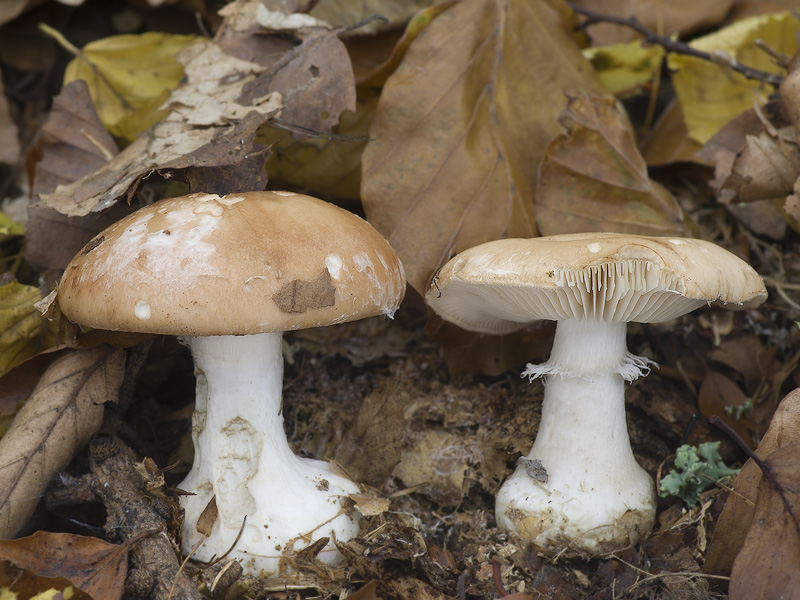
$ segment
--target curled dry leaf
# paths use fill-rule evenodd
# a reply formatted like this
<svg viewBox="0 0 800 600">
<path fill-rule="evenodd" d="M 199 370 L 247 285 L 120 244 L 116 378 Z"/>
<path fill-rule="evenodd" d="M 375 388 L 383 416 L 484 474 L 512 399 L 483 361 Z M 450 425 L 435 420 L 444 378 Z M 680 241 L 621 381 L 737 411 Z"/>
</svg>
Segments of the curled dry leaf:
<svg viewBox="0 0 800 600">
<path fill-rule="evenodd" d="M 771 600 L 777 598 L 792 600 L 800 599 L 800 588 L 797 584 L 797 569 L 800 562 L 800 480 L 797 476 L 797 466 L 800 461 L 800 441 L 792 441 L 771 452 L 764 460 L 774 479 L 774 483 L 763 476 L 758 488 L 758 494 L 752 522 L 741 550 L 734 561 L 729 589 L 729 599 L 734 600 Z"/>
<path fill-rule="evenodd" d="M 102 124 L 92 103 L 86 83 L 80 79 L 63 87 L 59 95 L 55 97 L 50 115 L 42 128 L 41 146 L 43 158 L 36 164 L 33 185 L 33 197 L 52 192 L 60 184 L 68 184 L 102 167 L 118 152 L 116 143 Z M 91 238 L 123 215 L 128 207 L 123 207 L 103 214 L 83 217 L 68 217 L 53 209 L 30 206 L 28 210 L 27 235 L 25 249 L 25 259 L 40 269 L 64 269 L 70 260 Z"/>
<path fill-rule="evenodd" d="M 409 283 L 418 291 L 425 291 L 432 275 L 452 255 L 477 244 L 505 236 L 529 237 L 537 234 L 533 213 L 533 192 L 537 167 L 547 141 L 559 131 L 554 119 L 566 88 L 602 92 L 600 83 L 581 54 L 561 16 L 544 0 L 465 0 L 436 17 L 411 44 L 400 67 L 389 77 L 383 90 L 363 158 L 362 198 L 369 221 L 387 238 L 402 259 Z"/>
<path fill-rule="evenodd" d="M 751 112 L 758 121 L 757 131 L 748 136 L 735 147 L 736 155 L 720 190 L 720 200 L 726 201 L 752 202 L 782 197 L 786 197 L 784 209 L 795 221 L 800 213 L 797 209 L 798 203 L 797 189 L 800 172 L 800 145 L 797 137 L 800 126 L 800 77 L 800 61 L 796 56 L 792 62 L 790 71 L 779 86 L 780 106 L 767 105 L 763 108 L 757 106 Z M 714 136 L 708 145 L 713 144 L 718 136 Z"/>
<path fill-rule="evenodd" d="M 742 548 L 756 513 L 755 500 L 761 501 L 760 492 L 762 474 L 756 463 L 749 459 L 744 465 L 731 486 L 737 492 L 729 496 L 724 509 L 716 525 L 704 568 L 706 572 L 719 575 L 728 575 L 737 556 Z M 786 396 L 776 410 L 769 427 L 755 452 L 760 458 L 767 458 L 775 451 L 787 445 L 800 443 L 800 388 Z M 765 492 L 764 499 L 769 498 L 769 494 Z"/>
<path fill-rule="evenodd" d="M 690 234 L 690 224 L 677 202 L 665 188 L 649 178 L 646 164 L 637 147 L 635 134 L 624 110 L 613 98 L 577 93 L 569 98 L 567 106 L 557 120 L 568 132 L 556 137 L 548 144 L 539 169 L 539 179 L 536 190 L 537 222 L 542 235 L 598 231 L 614 231 L 622 233 L 663 236 Z"/>
<path fill-rule="evenodd" d="M 0 540 L 0 560 L 8 560 L 18 567 L 45 577 L 60 577 L 68 580 L 75 586 L 96 599 L 117 600 L 122 597 L 127 570 L 128 546 L 114 544 L 95 538 L 63 533 L 44 532 L 40 531 L 28 537 L 12 540 Z"/>
<path fill-rule="evenodd" d="M 0 537 L 12 537 L 31 515 L 39 498 L 53 475 L 65 467 L 75 454 L 101 425 L 103 416 L 103 403 L 115 400 L 124 374 L 124 351 L 103 346 L 96 349 L 72 352 L 55 361 L 43 375 L 32 396 L 18 413 L 12 426 L 0 442 Z"/>
<path fill-rule="evenodd" d="M 80 216 L 108 208 L 142 177 L 160 169 L 175 169 L 196 166 L 224 166 L 241 163 L 251 150 L 257 128 L 275 114 L 282 105 L 278 94 L 242 100 L 244 87 L 258 78 L 271 76 L 260 65 L 227 55 L 213 43 L 201 43 L 184 49 L 182 56 L 187 62 L 185 68 L 186 82 L 177 89 L 165 105 L 170 111 L 167 117 L 98 169 L 72 183 L 59 185 L 53 193 L 40 195 L 43 204 L 69 216 Z"/>
</svg>

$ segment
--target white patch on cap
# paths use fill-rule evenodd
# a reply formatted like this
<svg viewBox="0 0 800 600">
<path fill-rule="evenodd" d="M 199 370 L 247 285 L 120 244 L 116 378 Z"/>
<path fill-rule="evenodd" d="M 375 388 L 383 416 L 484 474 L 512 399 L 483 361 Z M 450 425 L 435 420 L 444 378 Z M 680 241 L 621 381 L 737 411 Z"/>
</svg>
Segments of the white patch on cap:
<svg viewBox="0 0 800 600">
<path fill-rule="evenodd" d="M 593 242 L 587 245 L 587 249 L 592 253 L 597 253 L 601 250 L 601 245 L 597 242 Z"/>
<path fill-rule="evenodd" d="M 218 202 L 226 206 L 231 206 L 235 204 L 245 200 L 245 196 L 227 196 L 218 199 Z"/>
<path fill-rule="evenodd" d="M 207 214 L 212 216 L 219 217 L 223 215 L 224 209 L 222 205 L 221 206 L 218 200 L 217 202 L 206 202 L 194 208 L 193 213 L 197 215 Z"/>
<path fill-rule="evenodd" d="M 138 319 L 143 320 L 148 320 L 151 315 L 151 308 L 148 302 L 141 300 L 137 302 L 134 308 L 134 314 Z"/>
<path fill-rule="evenodd" d="M 135 286 L 145 283 L 159 294 L 167 296 L 195 285 L 198 278 L 204 276 L 213 277 L 224 276 L 214 264 L 216 248 L 210 241 L 211 235 L 220 226 L 221 218 L 206 211 L 196 211 L 196 202 L 185 201 L 171 204 L 168 211 L 161 216 L 162 222 L 158 227 L 149 228 L 155 213 L 145 213 L 137 216 L 112 244 L 102 245 L 96 250 L 102 251 L 102 263 L 98 263 L 91 271 L 81 275 L 81 282 L 86 276 L 104 287 L 112 287 L 116 281 Z M 202 206 L 222 212 L 225 208 L 216 202 L 204 202 Z"/>
<path fill-rule="evenodd" d="M 284 196 L 288 197 L 297 195 L 296 193 L 284 191 L 273 191 L 272 193 L 279 196 Z"/>
<path fill-rule="evenodd" d="M 669 243 L 678 246 L 676 245 L 681 245 L 685 244 L 685 241 L 680 239 L 668 239 Z"/>
<path fill-rule="evenodd" d="M 341 257 L 336 254 L 332 253 L 327 255 L 324 262 L 327 269 L 331 277 L 335 280 L 339 280 L 341 276 L 341 272 L 343 265 L 343 261 Z"/>
</svg>

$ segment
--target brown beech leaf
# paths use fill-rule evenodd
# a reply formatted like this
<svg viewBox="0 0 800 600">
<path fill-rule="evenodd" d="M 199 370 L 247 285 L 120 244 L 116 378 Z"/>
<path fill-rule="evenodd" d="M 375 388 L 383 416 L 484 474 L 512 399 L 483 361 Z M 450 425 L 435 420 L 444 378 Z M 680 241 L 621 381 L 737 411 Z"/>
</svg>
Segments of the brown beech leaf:
<svg viewBox="0 0 800 600">
<path fill-rule="evenodd" d="M 797 136 L 800 125 L 800 111 L 797 107 L 800 100 L 800 62 L 796 58 L 779 88 L 781 111 L 770 111 L 769 105 L 764 108 L 756 107 L 753 112 L 762 123 L 757 134 L 745 136 L 744 144 L 739 147 L 729 175 L 722 185 L 722 199 L 728 201 L 734 198 L 742 203 L 775 198 L 792 194 L 797 179 L 800 174 L 800 147 Z"/>
<path fill-rule="evenodd" d="M 542 235 L 599 231 L 610 231 L 635 234 L 669 236 L 685 236 L 690 234 L 689 222 L 677 202 L 665 188 L 649 178 L 646 164 L 637 147 L 635 134 L 622 106 L 611 97 L 575 93 L 569 98 L 567 106 L 557 120 L 568 132 L 555 137 L 548 145 L 540 166 L 536 195 L 537 224 Z"/>
<path fill-rule="evenodd" d="M 729 589 L 729 599 L 734 600 L 771 600 L 777 598 L 792 600 L 800 599 L 800 587 L 797 582 L 798 566 L 800 562 L 800 481 L 797 469 L 800 462 L 800 440 L 783 445 L 768 455 L 764 460 L 775 479 L 777 486 L 763 477 L 758 487 L 758 495 L 752 522 L 741 550 L 734 561 Z"/>
<path fill-rule="evenodd" d="M 708 370 L 702 382 L 698 394 L 698 406 L 701 412 L 706 418 L 716 415 L 732 428 L 745 440 L 750 440 L 755 427 L 747 414 L 742 414 L 738 419 L 733 415 L 727 414 L 726 407 L 734 408 L 746 405 L 747 397 L 736 383 L 720 373 Z"/>
<path fill-rule="evenodd" d="M 755 504 L 762 479 L 761 471 L 753 460 L 747 460 L 731 486 L 737 493 L 729 495 L 724 509 L 717 522 L 708 552 L 704 570 L 709 573 L 720 575 L 728 575 L 731 571 L 732 564 L 742 548 L 755 514 Z M 800 388 L 787 395 L 781 402 L 776 410 L 769 427 L 755 452 L 761 458 L 769 457 L 774 451 L 787 445 L 800 442 Z"/>
<path fill-rule="evenodd" d="M 794 184 L 800 171 L 800 151 L 794 130 L 791 126 L 778 129 L 769 126 L 757 136 L 747 136 L 744 147 L 737 157 L 733 165 L 731 174 L 722 186 L 722 190 L 732 192 L 737 201 L 748 202 L 784 196 L 792 193 Z"/>
<path fill-rule="evenodd" d="M 409 283 L 423 293 L 433 273 L 455 253 L 483 242 L 506 236 L 525 237 L 537 235 L 533 212 L 533 193 L 537 167 L 547 141 L 559 131 L 555 119 L 565 88 L 601 92 L 600 84 L 554 6 L 563 7 L 557 0 L 464 0 L 435 18 L 410 45 L 400 66 L 385 83 L 363 158 L 362 198 L 369 221 L 389 240 L 403 261 Z"/>
<path fill-rule="evenodd" d="M 14 540 L 0 540 L 0 560 L 7 560 L 13 562 L 15 566 L 45 577 L 58 577 L 66 579 L 75 586 L 96 599 L 117 600 L 122 597 L 127 569 L 128 545 L 117 545 L 95 538 L 63 533 L 38 532 L 30 536 Z"/>
<path fill-rule="evenodd" d="M 106 346 L 95 349 L 71 352 L 55 361 L 45 372 L 31 397 L 18 413 L 10 429 L 0 441 L 0 537 L 12 537 L 31 515 L 39 498 L 53 475 L 67 465 L 74 455 L 101 425 L 103 416 L 103 405 L 107 400 L 115 401 L 124 371 L 124 351 Z"/>
<path fill-rule="evenodd" d="M 36 164 L 32 196 L 37 199 L 39 194 L 52 192 L 60 184 L 68 184 L 100 168 L 118 152 L 116 144 L 100 121 L 89 94 L 87 84 L 82 80 L 76 80 L 65 86 L 54 100 L 52 111 L 42 129 L 41 146 L 44 158 Z M 128 212 L 125 207 L 99 215 L 80 217 L 68 217 L 53 209 L 31 206 L 28 210 L 27 234 L 25 250 L 25 259 L 39 269 L 63 269 L 74 255 L 95 235 Z"/>
<path fill-rule="evenodd" d="M 700 145 L 689 137 L 684 121 L 680 103 L 675 98 L 664 110 L 652 128 L 640 142 L 641 152 L 649 167 L 666 165 L 677 162 L 703 162 L 697 156 L 697 152 L 701 149 Z"/>
</svg>

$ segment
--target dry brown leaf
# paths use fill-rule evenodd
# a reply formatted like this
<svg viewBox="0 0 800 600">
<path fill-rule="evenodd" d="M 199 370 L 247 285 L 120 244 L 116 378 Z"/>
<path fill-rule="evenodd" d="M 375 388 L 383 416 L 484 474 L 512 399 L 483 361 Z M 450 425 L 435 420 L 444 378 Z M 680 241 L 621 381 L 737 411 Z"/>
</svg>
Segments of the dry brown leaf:
<svg viewBox="0 0 800 600">
<path fill-rule="evenodd" d="M 762 478 L 761 471 L 752 460 L 747 460 L 731 487 L 737 492 L 729 496 L 724 509 L 717 522 L 708 552 L 704 570 L 709 573 L 720 575 L 728 575 L 736 557 L 742 548 L 747 534 L 755 515 L 755 507 L 751 504 L 756 502 Z M 769 427 L 755 452 L 761 458 L 765 458 L 778 449 L 790 444 L 800 443 L 800 388 L 786 396 L 776 410 Z"/>
<path fill-rule="evenodd" d="M 412 42 L 418 37 L 422 30 L 426 27 L 440 14 L 449 9 L 456 3 L 452 0 L 436 4 L 418 12 L 411 20 L 400 38 L 395 45 L 390 55 L 387 59 L 358 81 L 359 85 L 383 86 L 388 78 L 399 66 Z"/>
<path fill-rule="evenodd" d="M 63 533 L 44 532 L 40 531 L 28 537 L 12 540 L 0 540 L 0 560 L 8 560 L 18 567 L 42 576 L 51 578 L 58 577 L 69 580 L 72 584 L 96 599 L 117 600 L 122 597 L 127 570 L 128 546 L 114 544 L 95 538 Z"/>
<path fill-rule="evenodd" d="M 342 112 L 346 110 L 355 111 L 356 105 L 355 81 L 350 60 L 345 46 L 338 38 L 336 32 L 314 29 L 306 30 L 301 44 L 283 56 L 269 78 L 260 78 L 246 87 L 239 101 L 252 102 L 273 92 L 279 93 L 284 100 L 279 120 L 289 127 L 297 126 L 299 134 L 308 129 L 313 133 L 330 132 L 337 123 Z"/>
<path fill-rule="evenodd" d="M 689 137 L 684 121 L 680 103 L 675 98 L 664 110 L 653 127 L 642 140 L 640 144 L 642 154 L 648 166 L 660 166 L 678 162 L 705 162 L 697 157 L 697 152 L 701 149 L 700 145 Z"/>
<path fill-rule="evenodd" d="M 423 293 L 433 273 L 452 255 L 474 245 L 504 236 L 525 237 L 536 235 L 532 202 L 537 166 L 547 141 L 558 132 L 555 118 L 566 88 L 601 92 L 601 86 L 587 61 L 583 57 L 558 13 L 545 0 L 465 0 L 437 17 L 411 44 L 402 63 L 385 85 L 363 158 L 362 198 L 369 220 L 389 240 L 403 261 L 409 283 Z"/>
<path fill-rule="evenodd" d="M 41 148 L 44 157 L 36 164 L 33 187 L 33 197 L 37 198 L 39 194 L 52 192 L 59 184 L 70 183 L 100 168 L 118 152 L 116 144 L 99 119 L 84 81 L 78 80 L 64 86 L 53 102 L 53 107 L 47 121 L 42 128 Z M 63 270 L 71 258 L 95 235 L 129 211 L 124 207 L 98 215 L 83 217 L 68 217 L 53 209 L 30 206 L 27 212 L 25 259 L 39 269 Z"/>
<path fill-rule="evenodd" d="M 18 413 L 11 428 L 0 441 L 0 538 L 13 536 L 33 512 L 36 502 L 55 473 L 64 468 L 102 423 L 104 402 L 115 401 L 124 371 L 124 351 L 107 347 L 97 349 L 72 352 L 58 359 L 46 370 L 32 396 Z"/>
<path fill-rule="evenodd" d="M 555 137 L 548 145 L 540 166 L 536 195 L 537 224 L 542 235 L 599 231 L 665 236 L 674 235 L 683 236 L 690 235 L 691 225 L 677 202 L 665 188 L 649 178 L 646 164 L 638 150 L 634 131 L 622 106 L 613 98 L 578 93 L 571 96 L 558 121 L 568 132 Z"/>
<path fill-rule="evenodd" d="M 759 134 L 763 128 L 762 123 L 755 111 L 751 109 L 742 113 L 719 130 L 696 154 L 699 159 L 714 165 L 714 179 L 711 186 L 719 190 L 730 175 L 735 160 L 744 146 L 747 136 Z M 764 112 L 771 115 L 778 107 L 776 102 L 763 107 Z M 733 194 L 732 192 L 725 192 L 719 195 L 722 201 L 729 201 Z"/>
<path fill-rule="evenodd" d="M 251 152 L 257 128 L 275 114 L 281 106 L 279 95 L 274 94 L 242 100 L 244 88 L 261 77 L 271 77 L 260 65 L 228 56 L 214 43 L 201 43 L 185 49 L 181 56 L 186 60 L 185 83 L 174 91 L 165 105 L 170 111 L 169 115 L 100 168 L 70 184 L 60 184 L 52 194 L 41 194 L 42 203 L 68 216 L 80 216 L 106 209 L 113 204 L 143 177 L 157 170 L 212 166 L 226 166 L 240 163 Z"/>
<path fill-rule="evenodd" d="M 729 600 L 770 600 L 774 599 L 793 600 L 800 598 L 800 587 L 797 583 L 798 564 L 800 564 L 800 480 L 797 475 L 797 466 L 800 462 L 800 441 L 796 440 L 783 445 L 766 456 L 764 460 L 775 479 L 774 483 L 763 477 L 758 487 L 758 496 L 752 522 L 741 550 L 733 564 L 729 589 Z"/>
<path fill-rule="evenodd" d="M 747 136 L 744 147 L 734 162 L 731 174 L 722 186 L 723 191 L 731 191 L 737 201 L 746 202 L 787 196 L 792 193 L 794 184 L 800 171 L 800 153 L 794 128 L 790 126 L 777 129 L 768 126 L 757 136 Z"/>
<path fill-rule="evenodd" d="M 685 35 L 691 32 L 715 26 L 722 22 L 734 3 L 734 0 L 717 0 L 710 2 L 699 2 L 695 0 L 575 0 L 574 4 L 604 14 L 625 18 L 633 17 L 650 29 L 664 35 L 678 33 Z M 609 24 L 600 24 L 590 28 L 589 33 L 595 45 L 609 45 L 615 43 L 629 41 L 638 36 L 631 28 Z"/>
<path fill-rule="evenodd" d="M 708 370 L 698 391 L 698 407 L 700 411 L 706 418 L 716 415 L 732 428 L 745 440 L 751 440 L 755 427 L 747 413 L 741 415 L 738 419 L 726 411 L 726 407 L 742 407 L 746 404 L 748 399 L 736 383 L 720 373 Z"/>
<path fill-rule="evenodd" d="M 793 193 L 796 180 L 800 174 L 800 149 L 797 136 L 800 126 L 800 78 L 800 61 L 794 60 L 790 71 L 779 86 L 781 112 L 777 112 L 769 106 L 762 108 L 758 107 L 753 111 L 761 123 L 757 133 L 745 137 L 744 144 L 736 148 L 737 154 L 728 177 L 721 186 L 723 201 L 737 200 L 741 202 L 749 202 L 787 196 Z"/>
</svg>

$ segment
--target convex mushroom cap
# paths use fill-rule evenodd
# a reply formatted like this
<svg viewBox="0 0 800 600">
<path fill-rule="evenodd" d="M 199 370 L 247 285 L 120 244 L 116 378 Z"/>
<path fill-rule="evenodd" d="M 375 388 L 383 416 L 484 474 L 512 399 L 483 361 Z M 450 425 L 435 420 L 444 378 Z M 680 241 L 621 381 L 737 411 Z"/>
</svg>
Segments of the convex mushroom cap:
<svg viewBox="0 0 800 600">
<path fill-rule="evenodd" d="M 541 420 L 533 448 L 496 495 L 496 516 L 498 525 L 521 536 L 547 554 L 591 556 L 614 551 L 635 543 L 653 527 L 656 504 L 652 478 L 637 464 L 630 447 L 625 418 L 624 384 L 646 373 L 653 361 L 627 352 L 625 341 L 626 322 L 658 322 L 670 320 L 706 304 L 741 310 L 763 302 L 767 294 L 759 276 L 746 263 L 718 246 L 697 239 L 657 238 L 605 233 L 592 233 L 490 242 L 460 253 L 445 265 L 425 296 L 430 305 L 443 318 L 472 331 L 500 334 L 514 331 L 540 319 L 558 320 L 550 359 L 542 365 L 529 364 L 522 376 L 546 378 Z"/>
<path fill-rule="evenodd" d="M 64 315 L 79 323 L 103 329 L 180 335 L 193 353 L 197 386 L 192 430 L 195 452 L 193 467 L 179 487 L 194 494 L 180 498 L 185 514 L 183 549 L 202 561 L 231 552 L 249 574 L 286 574 L 288 558 L 315 540 L 330 539 L 316 557 L 331 564 L 341 558 L 333 540 L 343 542 L 358 533 L 358 518 L 342 499 L 360 488 L 322 461 L 296 457 L 289 447 L 283 429 L 281 402 L 283 366 L 280 336 L 287 330 L 329 325 L 381 314 L 392 316 L 406 291 L 402 266 L 390 246 L 367 222 L 340 208 L 307 196 L 284 192 L 252 192 L 224 196 L 197 194 L 162 201 L 133 213 L 96 236 L 68 265 L 57 295 Z M 210 530 L 199 531 L 200 516 L 213 499 L 219 513 Z"/>
<path fill-rule="evenodd" d="M 59 285 L 59 304 L 66 317 L 90 327 L 113 330 L 176 335 L 241 335 L 272 331 L 286 331 L 339 323 L 382 314 L 393 315 L 405 292 L 405 280 L 399 260 L 386 241 L 362 219 L 345 210 L 311 197 L 287 192 L 251 192 L 224 196 L 197 194 L 163 200 L 134 212 L 97 235 L 70 263 Z"/>
</svg>

